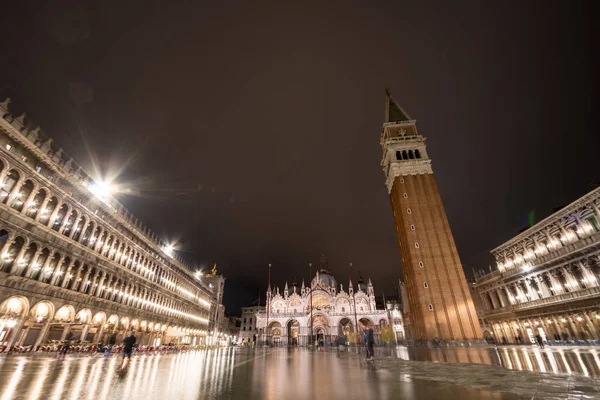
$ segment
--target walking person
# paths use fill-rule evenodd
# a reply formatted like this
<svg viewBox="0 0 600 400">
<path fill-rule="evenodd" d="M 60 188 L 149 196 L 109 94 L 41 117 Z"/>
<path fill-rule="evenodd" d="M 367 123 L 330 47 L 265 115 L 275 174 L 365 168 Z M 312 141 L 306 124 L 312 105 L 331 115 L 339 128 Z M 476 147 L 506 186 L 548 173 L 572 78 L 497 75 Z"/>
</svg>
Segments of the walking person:
<svg viewBox="0 0 600 400">
<path fill-rule="evenodd" d="M 61 360 L 60 359 L 64 360 L 68 351 L 70 347 L 71 342 L 73 339 L 73 334 L 70 330 L 65 337 L 65 341 L 59 352 L 57 359 Z"/>
<path fill-rule="evenodd" d="M 136 343 L 136 339 L 133 330 L 123 341 L 122 359 L 120 367 L 122 371 L 126 370 L 131 360 L 131 357 L 134 345 Z"/>
<path fill-rule="evenodd" d="M 373 359 L 373 343 L 369 341 L 373 340 L 372 334 L 373 331 L 366 326 L 363 328 L 362 338 L 365 349 L 366 355 L 366 360 L 369 361 Z"/>
<path fill-rule="evenodd" d="M 544 344 L 543 339 L 539 333 L 535 336 L 537 342 L 539 346 L 543 349 L 545 345 Z"/>
<path fill-rule="evenodd" d="M 116 334 L 114 331 L 109 337 L 107 345 L 104 350 L 104 355 L 105 357 L 109 357 L 111 355 L 112 349 L 116 343 Z"/>
<path fill-rule="evenodd" d="M 367 346 L 370 357 L 369 361 L 372 361 L 374 356 L 374 334 L 373 330 L 370 326 L 367 330 Z"/>
</svg>

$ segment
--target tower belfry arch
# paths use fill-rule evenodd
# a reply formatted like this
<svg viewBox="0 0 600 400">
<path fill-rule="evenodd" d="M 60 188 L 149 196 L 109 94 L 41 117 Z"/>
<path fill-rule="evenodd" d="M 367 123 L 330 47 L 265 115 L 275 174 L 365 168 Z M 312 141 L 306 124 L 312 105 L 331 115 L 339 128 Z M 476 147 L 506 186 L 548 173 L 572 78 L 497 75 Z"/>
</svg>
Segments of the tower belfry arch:
<svg viewBox="0 0 600 400">
<path fill-rule="evenodd" d="M 380 140 L 383 152 L 381 163 L 386 179 L 386 184 L 393 211 L 402 266 L 411 316 L 413 342 L 431 343 L 435 338 L 452 343 L 469 343 L 482 341 L 482 333 L 458 253 L 426 149 L 426 138 L 419 134 L 416 123 L 386 89 L 385 104 L 385 118 Z"/>
</svg>

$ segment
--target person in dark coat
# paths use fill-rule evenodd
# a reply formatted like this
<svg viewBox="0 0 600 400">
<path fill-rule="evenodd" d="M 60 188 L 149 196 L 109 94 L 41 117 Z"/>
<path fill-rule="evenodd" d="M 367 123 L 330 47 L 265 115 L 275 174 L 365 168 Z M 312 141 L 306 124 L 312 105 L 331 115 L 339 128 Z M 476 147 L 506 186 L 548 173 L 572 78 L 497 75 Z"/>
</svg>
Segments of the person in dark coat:
<svg viewBox="0 0 600 400">
<path fill-rule="evenodd" d="M 133 331 L 123 341 L 122 359 L 121 364 L 121 369 L 124 370 L 127 368 L 131 360 L 131 356 L 133 351 L 133 348 L 136 342 L 136 339 Z"/>
</svg>

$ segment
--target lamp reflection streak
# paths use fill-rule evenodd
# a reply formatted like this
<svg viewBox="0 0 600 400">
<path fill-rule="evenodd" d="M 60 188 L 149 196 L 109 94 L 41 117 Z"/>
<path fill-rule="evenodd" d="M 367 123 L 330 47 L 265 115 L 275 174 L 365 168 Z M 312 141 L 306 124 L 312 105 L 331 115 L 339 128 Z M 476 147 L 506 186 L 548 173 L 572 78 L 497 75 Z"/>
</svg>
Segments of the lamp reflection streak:
<svg viewBox="0 0 600 400">
<path fill-rule="evenodd" d="M 25 368 L 26 360 L 22 359 L 16 369 L 6 387 L 3 391 L 2 396 L 0 400 L 7 400 L 12 399 L 16 388 L 20 381 L 22 377 L 24 366 Z"/>
</svg>

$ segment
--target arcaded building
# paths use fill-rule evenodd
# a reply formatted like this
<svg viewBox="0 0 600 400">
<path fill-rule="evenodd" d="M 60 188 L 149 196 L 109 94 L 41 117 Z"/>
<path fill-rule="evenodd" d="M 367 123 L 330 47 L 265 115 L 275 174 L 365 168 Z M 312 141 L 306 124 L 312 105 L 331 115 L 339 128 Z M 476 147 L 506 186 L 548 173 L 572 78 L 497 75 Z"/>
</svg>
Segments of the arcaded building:
<svg viewBox="0 0 600 400">
<path fill-rule="evenodd" d="M 497 343 L 531 343 L 538 333 L 544 340 L 600 340 L 600 187 L 578 199 L 491 251 L 496 261 L 496 269 L 489 272 L 477 274 L 476 289 L 484 315 Z"/>
<path fill-rule="evenodd" d="M 200 274 L 195 274 L 189 265 L 174 254 L 173 249 L 151 232 L 114 197 L 105 183 L 96 181 L 79 165 L 38 128 L 32 129 L 26 126 L 24 115 L 15 118 L 8 112 L 9 100 L 0 103 L 0 346 L 5 350 L 18 345 L 38 345 L 47 341 L 64 339 L 70 330 L 78 341 L 103 342 L 109 332 L 117 332 L 119 340 L 129 330 L 135 331 L 140 344 L 155 345 L 169 341 L 196 344 L 203 344 L 211 313 L 211 289 Z"/>
<path fill-rule="evenodd" d="M 426 345 L 438 339 L 448 345 L 467 345 L 481 341 L 482 335 L 469 289 L 432 168 L 425 144 L 426 139 L 417 130 L 416 121 L 409 116 L 386 91 L 385 116 L 380 142 L 383 152 L 382 165 L 393 212 L 408 303 L 410 311 L 410 328 L 409 343 Z"/>
<path fill-rule="evenodd" d="M 366 283 L 359 277 L 356 287 L 350 279 L 346 290 L 324 266 L 315 275 L 308 287 L 302 282 L 300 287 L 294 282 L 290 288 L 286 283 L 282 292 L 279 288 L 267 289 L 267 310 L 256 313 L 259 341 L 275 345 L 305 346 L 321 340 L 328 344 L 334 342 L 338 337 L 344 336 L 351 341 L 351 333 L 361 332 L 363 327 L 373 327 L 376 341 L 379 341 L 381 328 L 389 325 L 387 309 L 377 309 L 373 286 L 370 280 Z"/>
</svg>

